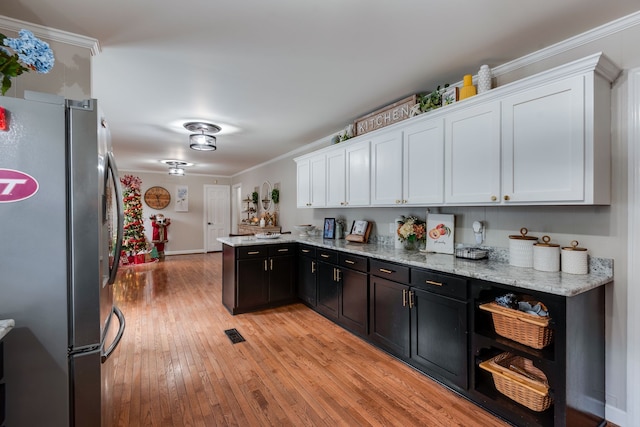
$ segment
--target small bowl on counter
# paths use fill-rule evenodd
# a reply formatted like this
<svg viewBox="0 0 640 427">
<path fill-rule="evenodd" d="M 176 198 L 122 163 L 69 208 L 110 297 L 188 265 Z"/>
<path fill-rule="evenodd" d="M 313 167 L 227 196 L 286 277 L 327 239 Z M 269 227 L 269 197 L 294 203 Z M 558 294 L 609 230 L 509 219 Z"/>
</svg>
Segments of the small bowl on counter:
<svg viewBox="0 0 640 427">
<path fill-rule="evenodd" d="M 315 228 L 315 226 L 310 224 L 304 224 L 302 225 L 295 225 L 294 227 L 298 232 L 300 236 L 307 236 L 311 235 L 311 234 Z"/>
</svg>

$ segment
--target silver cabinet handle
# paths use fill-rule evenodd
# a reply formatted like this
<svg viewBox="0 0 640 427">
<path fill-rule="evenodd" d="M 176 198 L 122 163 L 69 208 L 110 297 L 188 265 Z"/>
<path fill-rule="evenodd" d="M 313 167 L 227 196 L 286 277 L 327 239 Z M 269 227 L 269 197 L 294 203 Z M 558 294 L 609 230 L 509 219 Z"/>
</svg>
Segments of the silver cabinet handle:
<svg viewBox="0 0 640 427">
<path fill-rule="evenodd" d="M 409 307 L 410 309 L 414 307 L 415 305 L 414 299 L 415 295 L 415 292 L 413 291 L 409 291 Z"/>
<path fill-rule="evenodd" d="M 331 256 L 324 254 L 319 255 L 323 258 L 328 258 Z"/>
<path fill-rule="evenodd" d="M 266 258 L 264 261 L 264 271 L 268 271 L 267 262 Z"/>
<path fill-rule="evenodd" d="M 407 303 L 407 295 L 408 291 L 407 289 L 403 289 L 402 294 L 402 303 L 403 307 L 406 307 Z"/>
<path fill-rule="evenodd" d="M 349 260 L 345 260 L 345 263 L 349 264 L 353 264 L 351 265 L 355 264 L 355 261 Z"/>
<path fill-rule="evenodd" d="M 338 283 L 341 279 L 341 271 L 340 269 L 336 269 L 336 280 Z"/>
<path fill-rule="evenodd" d="M 311 251 L 307 249 L 302 249 L 302 252 L 304 253 L 308 253 Z"/>
<path fill-rule="evenodd" d="M 258 251 L 251 251 L 247 253 L 249 254 L 247 255 L 253 255 L 261 253 Z"/>
<path fill-rule="evenodd" d="M 287 252 L 290 250 L 287 248 L 283 248 L 285 249 L 278 249 L 278 252 Z"/>
</svg>

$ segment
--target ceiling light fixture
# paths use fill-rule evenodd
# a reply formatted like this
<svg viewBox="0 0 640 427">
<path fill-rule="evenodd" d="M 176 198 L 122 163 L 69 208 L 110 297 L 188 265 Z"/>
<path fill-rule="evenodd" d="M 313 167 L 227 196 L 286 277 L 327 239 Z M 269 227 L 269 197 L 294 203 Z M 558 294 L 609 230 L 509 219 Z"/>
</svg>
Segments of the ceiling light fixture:
<svg viewBox="0 0 640 427">
<path fill-rule="evenodd" d="M 199 151 L 214 151 L 217 149 L 216 144 L 216 138 L 210 134 L 219 132 L 221 128 L 214 124 L 203 122 L 189 122 L 184 124 L 184 127 L 191 132 L 201 132 L 192 134 L 189 136 L 190 148 Z"/>
<path fill-rule="evenodd" d="M 178 176 L 184 176 L 185 174 L 184 166 L 189 166 L 190 164 L 186 162 L 180 161 L 161 161 L 164 163 L 170 166 L 169 171 L 169 175 Z"/>
</svg>

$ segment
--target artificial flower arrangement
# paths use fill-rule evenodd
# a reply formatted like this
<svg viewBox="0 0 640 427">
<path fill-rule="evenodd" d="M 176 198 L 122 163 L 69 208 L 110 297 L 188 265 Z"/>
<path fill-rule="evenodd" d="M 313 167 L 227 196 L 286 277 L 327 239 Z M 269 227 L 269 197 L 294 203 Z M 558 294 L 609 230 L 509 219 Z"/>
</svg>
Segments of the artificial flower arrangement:
<svg viewBox="0 0 640 427">
<path fill-rule="evenodd" d="M 19 38 L 10 38 L 0 33 L 0 44 L 7 47 L 0 47 L 0 73 L 2 77 L 1 92 L 3 96 L 11 86 L 11 78 L 15 77 L 31 70 L 34 70 L 39 73 L 48 73 L 52 68 L 54 64 L 54 56 L 49 44 L 35 37 L 32 32 L 23 29 L 19 31 Z M 7 48 L 13 49 L 12 52 Z"/>
<path fill-rule="evenodd" d="M 413 243 L 426 241 L 426 223 L 415 216 L 407 216 L 409 217 L 402 216 L 398 223 L 397 235 L 401 241 Z"/>
</svg>

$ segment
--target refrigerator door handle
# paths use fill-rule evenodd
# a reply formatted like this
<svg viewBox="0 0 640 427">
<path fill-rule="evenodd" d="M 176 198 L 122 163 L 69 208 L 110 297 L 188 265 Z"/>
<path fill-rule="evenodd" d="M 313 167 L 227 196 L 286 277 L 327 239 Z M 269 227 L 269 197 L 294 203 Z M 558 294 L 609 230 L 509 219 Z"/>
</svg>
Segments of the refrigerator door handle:
<svg viewBox="0 0 640 427">
<path fill-rule="evenodd" d="M 113 265 L 111 267 L 108 283 L 110 286 L 115 282 L 119 265 L 122 248 L 122 243 L 124 232 L 123 226 L 124 224 L 124 218 L 122 194 L 117 167 L 112 152 L 107 152 L 108 163 L 108 170 L 111 172 L 106 175 L 112 177 L 115 191 L 117 219 L 117 233 Z M 105 186 L 109 184 L 105 181 Z"/>
<path fill-rule="evenodd" d="M 113 313 L 117 316 L 119 323 L 119 328 L 116 336 L 114 340 L 109 347 L 103 354 L 101 357 L 101 362 L 104 363 L 111 355 L 115 350 L 120 342 L 125 330 L 125 319 L 123 314 L 119 308 L 113 305 Z"/>
</svg>

